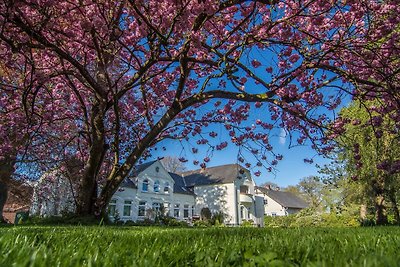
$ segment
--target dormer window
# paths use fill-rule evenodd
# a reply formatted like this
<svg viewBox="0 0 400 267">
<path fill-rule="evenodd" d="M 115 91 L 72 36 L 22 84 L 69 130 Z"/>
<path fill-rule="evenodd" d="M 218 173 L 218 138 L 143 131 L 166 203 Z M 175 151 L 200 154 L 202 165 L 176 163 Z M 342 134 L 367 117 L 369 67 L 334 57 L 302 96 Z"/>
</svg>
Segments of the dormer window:
<svg viewBox="0 0 400 267">
<path fill-rule="evenodd" d="M 148 189 L 149 183 L 148 179 L 145 179 L 142 184 L 142 192 L 148 192 Z"/>
<path fill-rule="evenodd" d="M 164 193 L 168 194 L 169 192 L 169 184 L 167 181 L 164 186 Z"/>
<path fill-rule="evenodd" d="M 160 190 L 160 183 L 157 179 L 154 183 L 154 192 L 159 192 Z"/>
</svg>

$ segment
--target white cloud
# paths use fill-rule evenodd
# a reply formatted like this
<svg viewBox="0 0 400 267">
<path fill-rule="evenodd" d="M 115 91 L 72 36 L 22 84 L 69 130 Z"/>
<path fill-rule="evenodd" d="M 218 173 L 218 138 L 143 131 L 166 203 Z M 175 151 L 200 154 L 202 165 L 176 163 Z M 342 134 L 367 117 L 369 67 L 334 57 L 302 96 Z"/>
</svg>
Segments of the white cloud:
<svg viewBox="0 0 400 267">
<path fill-rule="evenodd" d="M 279 136 L 279 143 L 282 145 L 284 145 L 286 141 L 287 132 L 286 132 L 284 128 L 281 128 Z"/>
</svg>

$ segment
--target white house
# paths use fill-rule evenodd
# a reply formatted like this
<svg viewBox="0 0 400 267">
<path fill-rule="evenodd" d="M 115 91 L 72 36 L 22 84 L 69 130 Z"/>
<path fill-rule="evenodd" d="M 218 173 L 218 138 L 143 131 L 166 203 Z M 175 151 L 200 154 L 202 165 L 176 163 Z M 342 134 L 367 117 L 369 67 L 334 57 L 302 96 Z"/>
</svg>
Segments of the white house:
<svg viewBox="0 0 400 267">
<path fill-rule="evenodd" d="M 172 217 L 190 222 L 195 218 L 199 218 L 203 214 L 208 213 L 215 214 L 224 213 L 224 224 L 229 225 L 239 225 L 246 221 L 251 221 L 256 225 L 263 226 L 264 215 L 278 216 L 294 213 L 308 206 L 304 201 L 289 193 L 271 190 L 256 186 L 248 170 L 237 164 L 224 165 L 180 173 L 168 173 L 159 161 L 153 161 L 137 166 L 123 182 L 109 203 L 108 212 L 111 219 L 118 218 L 123 221 L 139 221 L 147 219 L 154 219 L 161 211 Z M 68 212 L 73 212 L 75 208 L 74 195 L 72 191 L 72 185 L 63 172 L 53 171 L 42 176 L 35 189 L 30 213 L 41 216 L 56 216 Z"/>
<path fill-rule="evenodd" d="M 256 187 L 256 194 L 264 199 L 264 214 L 270 216 L 284 216 L 296 213 L 309 206 L 304 200 L 289 192 L 285 192 L 276 190 L 272 190 L 271 188 L 260 187 Z"/>
<path fill-rule="evenodd" d="M 75 212 L 76 208 L 74 196 L 72 189 L 74 187 L 73 184 L 62 171 L 57 168 L 42 175 L 40 179 L 34 184 L 33 189 L 32 203 L 29 211 L 30 215 L 43 217 L 60 216 L 63 214 Z"/>
<path fill-rule="evenodd" d="M 153 219 L 157 213 L 163 208 L 169 216 L 172 216 L 180 220 L 190 220 L 194 214 L 195 197 L 193 192 L 189 190 L 185 187 L 181 176 L 168 173 L 159 161 L 154 161 L 137 166 L 131 174 L 121 185 L 119 189 L 113 196 L 109 204 L 109 217 L 118 217 L 124 221 L 133 220 L 131 221 L 143 220 L 146 218 Z"/>
<path fill-rule="evenodd" d="M 109 205 L 109 215 L 113 217 L 117 216 L 122 220 L 126 221 L 130 220 L 135 221 L 150 218 L 159 211 L 160 207 L 164 207 L 168 215 L 181 220 L 191 221 L 193 217 L 199 217 L 203 209 L 208 209 L 213 214 L 222 212 L 225 216 L 224 224 L 233 225 L 239 225 L 245 220 L 252 220 L 255 225 L 263 225 L 264 208 L 262 197 L 255 194 L 255 184 L 248 170 L 236 164 L 219 166 L 176 174 L 167 172 L 158 160 L 138 166 L 124 182 L 112 198 Z"/>
</svg>

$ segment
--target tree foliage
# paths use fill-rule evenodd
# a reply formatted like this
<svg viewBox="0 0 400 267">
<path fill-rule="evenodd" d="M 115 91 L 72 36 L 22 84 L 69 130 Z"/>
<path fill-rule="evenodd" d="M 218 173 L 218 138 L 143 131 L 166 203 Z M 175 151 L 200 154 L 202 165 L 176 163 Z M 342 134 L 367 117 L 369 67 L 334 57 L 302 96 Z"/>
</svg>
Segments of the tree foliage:
<svg viewBox="0 0 400 267">
<path fill-rule="evenodd" d="M 77 180 L 79 191 L 77 198 L 78 213 L 104 214 L 107 203 L 120 184 L 139 161 L 149 156 L 155 145 L 167 139 L 196 140 L 191 152 L 196 153 L 199 145 L 206 145 L 210 151 L 224 149 L 229 143 L 219 137 L 217 132 L 208 130 L 207 126 L 218 123 L 226 130 L 232 143 L 245 148 L 251 153 L 259 156 L 258 166 L 274 166 L 282 156 L 271 153 L 270 132 L 274 127 L 285 128 L 300 145 L 308 139 L 316 146 L 323 145 L 323 152 L 332 150 L 329 138 L 323 138 L 324 128 L 332 119 L 330 113 L 340 105 L 343 93 L 351 93 L 354 97 L 364 99 L 380 97 L 386 100 L 383 113 L 389 110 L 398 118 L 398 59 L 399 52 L 397 32 L 391 32 L 399 23 L 397 1 L 272 1 L 258 0 L 150 1 L 120 0 L 39 1 L 5 0 L 0 3 L 0 53 L 4 66 L 9 70 L 16 71 L 21 79 L 16 81 L 2 80 L 2 93 L 18 94 L 17 114 L 24 114 L 28 107 L 35 116 L 34 125 L 42 126 L 42 120 L 49 126 L 60 125 L 51 131 L 61 141 L 52 144 L 62 144 L 65 152 L 72 153 L 85 162 Z M 25 127 L 25 115 L 20 119 L 10 115 L 2 125 L 9 125 L 12 129 L 20 124 Z M 254 121 L 249 121 L 251 112 L 257 108 L 265 115 Z M 3 143 L 21 153 L 6 133 Z M 0 99 L 2 111 L 10 106 L 8 96 Z M 344 128 L 341 120 L 333 124 L 336 135 Z M 209 160 L 208 156 L 192 163 L 204 167 Z M 44 150 L 56 154 L 51 146 L 45 141 Z M 96 190 L 99 183 L 103 186 L 99 195 Z M 5 149 L 1 148 L 1 160 L 6 154 Z"/>
<path fill-rule="evenodd" d="M 397 222 L 399 222 L 399 206 L 398 202 L 400 191 L 399 183 L 400 147 L 400 140 L 395 126 L 396 122 L 391 119 L 391 113 L 383 117 L 375 110 L 381 108 L 378 101 L 367 103 L 370 107 L 366 110 L 361 102 L 356 102 L 341 111 L 342 118 L 347 118 L 353 122 L 347 125 L 345 134 L 338 138 L 338 142 L 342 149 L 341 156 L 345 162 L 345 167 L 348 174 L 354 182 L 361 185 L 365 196 L 372 196 L 374 200 L 373 203 L 375 207 L 377 224 L 383 224 L 387 223 L 387 209 L 389 205 L 392 207 Z"/>
</svg>

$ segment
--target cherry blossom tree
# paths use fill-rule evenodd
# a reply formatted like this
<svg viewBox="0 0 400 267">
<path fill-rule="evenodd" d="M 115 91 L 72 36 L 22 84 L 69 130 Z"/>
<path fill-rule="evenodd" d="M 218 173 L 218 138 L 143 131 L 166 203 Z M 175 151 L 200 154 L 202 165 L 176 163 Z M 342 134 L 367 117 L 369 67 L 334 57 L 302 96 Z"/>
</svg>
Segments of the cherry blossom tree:
<svg viewBox="0 0 400 267">
<path fill-rule="evenodd" d="M 316 147 L 322 144 L 325 151 L 331 149 L 328 138 L 324 138 L 325 126 L 330 125 L 339 129 L 333 133 L 339 134 L 344 123 L 341 119 L 329 125 L 343 96 L 350 94 L 359 98 L 384 97 L 388 108 L 398 107 L 398 43 L 398 31 L 389 34 L 388 29 L 399 29 L 398 6 L 395 1 L 341 1 L 209 0 L 139 0 L 99 1 L 5 0 L 0 4 L 0 32 L 2 61 L 11 66 L 29 59 L 30 83 L 24 87 L 24 92 L 51 90 L 51 94 L 72 118 L 69 122 L 79 128 L 79 144 L 70 149 L 78 153 L 86 163 L 80 174 L 77 207 L 80 214 L 105 214 L 106 205 L 118 186 L 140 160 L 150 154 L 155 145 L 167 139 L 187 140 L 197 138 L 196 145 L 205 145 L 218 150 L 225 148 L 229 143 L 218 139 L 218 132 L 204 130 L 211 124 L 220 124 L 225 128 L 233 145 L 244 146 L 260 158 L 258 166 L 274 166 L 282 156 L 270 154 L 269 132 L 275 127 L 286 129 L 300 145 L 309 140 Z M 264 115 L 255 121 L 249 121 L 250 113 L 258 108 Z M 209 160 L 206 156 L 202 162 L 193 162 L 204 167 Z M 99 182 L 103 186 L 100 195 L 95 191 Z M 198 151 L 194 145 L 193 154 Z"/>
<path fill-rule="evenodd" d="M 32 169 L 35 171 L 48 167 L 54 167 L 62 157 L 58 154 L 63 151 L 63 146 L 71 135 L 66 133 L 69 126 L 63 124 L 68 114 L 62 111 L 61 108 L 54 107 L 54 101 L 57 101 L 47 91 L 41 90 L 36 90 L 30 91 L 26 84 L 30 82 L 32 75 L 26 75 L 31 70 L 29 64 L 19 65 L 21 64 L 0 64 L 0 136 L 0 184 L 1 190 L 0 213 L 0 220 L 2 220 L 2 212 L 8 193 L 8 186 L 12 183 L 11 179 L 18 179 L 20 183 L 23 183 L 27 173 Z M 16 171 L 23 164 L 23 173 Z M 60 143 L 61 139 L 66 141 Z"/>
</svg>

